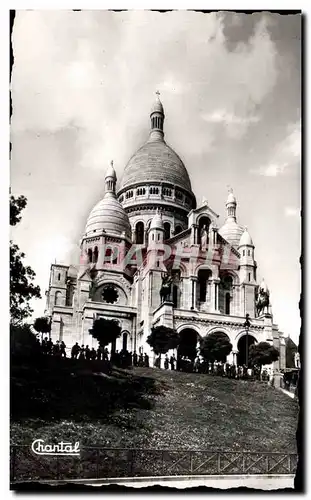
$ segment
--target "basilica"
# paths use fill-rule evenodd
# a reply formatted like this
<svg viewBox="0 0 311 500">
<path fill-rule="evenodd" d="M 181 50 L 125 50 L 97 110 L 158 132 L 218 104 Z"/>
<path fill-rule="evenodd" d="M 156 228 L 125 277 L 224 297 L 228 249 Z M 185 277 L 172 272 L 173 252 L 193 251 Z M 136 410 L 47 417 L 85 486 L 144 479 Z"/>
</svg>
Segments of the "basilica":
<svg viewBox="0 0 311 500">
<path fill-rule="evenodd" d="M 187 169 L 178 155 L 166 142 L 164 136 L 164 110 L 158 94 L 150 111 L 150 132 L 145 143 L 129 159 L 118 187 L 116 174 L 112 162 L 106 173 L 103 197 L 94 207 L 86 220 L 85 229 L 80 241 L 80 257 L 78 265 L 51 264 L 46 313 L 51 319 L 51 337 L 53 341 L 63 340 L 69 348 L 75 343 L 97 347 L 97 341 L 89 334 L 95 319 L 102 317 L 117 320 L 122 330 L 121 337 L 109 348 L 147 353 L 153 361 L 154 355 L 146 340 L 153 326 L 163 325 L 176 329 L 180 334 L 181 342 L 198 344 L 200 339 L 215 331 L 225 333 L 233 346 L 227 362 L 244 365 L 247 346 L 264 340 L 277 348 L 280 354 L 279 360 L 273 364 L 275 371 L 285 367 L 285 338 L 274 322 L 269 301 L 260 308 L 260 296 L 269 297 L 269 292 L 264 280 L 259 280 L 254 243 L 248 230 L 240 224 L 237 214 L 237 201 L 231 189 L 225 204 L 225 217 L 223 224 L 219 223 L 220 218 L 204 199 L 198 206 Z"/>
</svg>

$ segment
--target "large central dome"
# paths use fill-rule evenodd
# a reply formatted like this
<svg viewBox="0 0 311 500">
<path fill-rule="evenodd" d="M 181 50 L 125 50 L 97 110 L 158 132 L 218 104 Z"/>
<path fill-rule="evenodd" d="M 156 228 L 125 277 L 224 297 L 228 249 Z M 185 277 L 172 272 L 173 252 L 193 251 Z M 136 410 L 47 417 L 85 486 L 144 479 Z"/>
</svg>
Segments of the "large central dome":
<svg viewBox="0 0 311 500">
<path fill-rule="evenodd" d="M 130 159 L 125 168 L 122 177 L 118 194 L 119 196 L 129 188 L 134 188 L 137 186 L 154 184 L 158 186 L 168 184 L 181 190 L 185 195 L 189 195 L 195 205 L 195 198 L 192 192 L 190 179 L 184 163 L 172 148 L 167 145 L 164 139 L 164 120 L 165 116 L 162 104 L 157 94 L 156 100 L 152 107 L 150 116 L 151 124 L 151 128 L 148 140 Z"/>
<path fill-rule="evenodd" d="M 164 139 L 161 140 L 149 141 L 140 148 L 132 157 L 125 168 L 121 182 L 120 190 L 133 185 L 146 182 L 151 183 L 159 183 L 163 182 L 170 183 L 188 191 L 192 191 L 190 179 L 187 171 L 182 161 L 176 153 L 165 143 Z"/>
</svg>

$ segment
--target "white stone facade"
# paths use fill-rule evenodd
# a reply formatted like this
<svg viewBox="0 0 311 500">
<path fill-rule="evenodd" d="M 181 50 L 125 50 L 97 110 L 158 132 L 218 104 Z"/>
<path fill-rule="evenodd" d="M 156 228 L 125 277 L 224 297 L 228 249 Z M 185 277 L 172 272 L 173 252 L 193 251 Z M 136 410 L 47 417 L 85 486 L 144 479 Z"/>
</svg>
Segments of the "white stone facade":
<svg viewBox="0 0 311 500">
<path fill-rule="evenodd" d="M 75 343 L 96 346 L 96 342 L 89 333 L 95 319 L 102 316 L 119 320 L 123 335 L 117 340 L 116 350 L 126 346 L 129 351 L 142 350 L 152 355 L 146 340 L 152 326 L 162 324 L 176 328 L 178 332 L 194 330 L 198 339 L 217 331 L 226 333 L 233 347 L 228 359 L 236 364 L 243 350 L 240 340 L 246 333 L 244 325 L 246 313 L 250 318 L 249 338 L 254 342 L 268 341 L 280 350 L 280 359 L 275 365 L 276 369 L 285 367 L 285 339 L 273 322 L 271 308 L 258 318 L 256 313 L 255 294 L 257 283 L 257 264 L 255 260 L 255 248 L 249 234 L 237 223 L 236 210 L 237 204 L 232 192 L 228 196 L 226 221 L 219 230 L 219 217 L 205 201 L 198 207 L 185 166 L 173 150 L 166 145 L 163 132 L 164 112 L 158 100 L 151 113 L 151 131 L 148 141 L 131 159 L 126 167 L 119 190 L 116 194 L 116 177 L 112 164 L 106 176 L 106 193 L 102 201 L 96 204 L 89 217 L 81 243 L 80 265 L 75 267 L 56 264 L 51 266 L 46 312 L 52 319 L 51 340 L 64 340 L 68 348 Z M 170 299 L 161 304 L 160 293 L 164 271 L 171 273 L 174 278 Z"/>
</svg>

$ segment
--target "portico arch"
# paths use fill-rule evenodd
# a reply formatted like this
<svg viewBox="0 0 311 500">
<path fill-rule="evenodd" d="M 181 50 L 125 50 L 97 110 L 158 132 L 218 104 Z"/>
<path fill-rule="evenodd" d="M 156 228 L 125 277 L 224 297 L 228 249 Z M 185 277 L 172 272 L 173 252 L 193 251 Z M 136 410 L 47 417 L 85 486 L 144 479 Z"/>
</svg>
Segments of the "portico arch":
<svg viewBox="0 0 311 500">
<path fill-rule="evenodd" d="M 180 342 L 179 346 L 177 350 L 178 357 L 187 357 L 193 361 L 197 354 L 197 346 L 200 339 L 201 338 L 197 331 L 192 327 L 187 327 L 182 329 L 179 333 L 180 338 Z"/>
<path fill-rule="evenodd" d="M 226 335 L 229 339 L 231 343 L 232 344 L 233 344 L 232 333 L 228 330 L 227 329 L 222 327 L 217 327 L 217 326 L 209 329 L 204 336 L 204 337 L 211 334 L 211 333 L 216 332 L 220 332 Z"/>
<path fill-rule="evenodd" d="M 178 333 L 179 333 L 185 329 L 191 329 L 195 330 L 199 337 L 202 338 L 202 333 L 200 328 L 198 325 L 191 323 L 184 323 L 180 325 L 179 325 L 176 329 Z"/>
<path fill-rule="evenodd" d="M 239 341 L 241 338 L 242 337 L 246 335 L 246 330 L 244 329 L 242 329 L 238 334 L 237 333 L 233 339 L 233 349 L 236 350 L 237 350 L 237 345 Z M 249 334 L 250 335 L 255 338 L 256 344 L 259 340 L 258 339 L 258 336 L 256 332 L 250 331 Z"/>
<path fill-rule="evenodd" d="M 248 333 L 248 337 L 245 333 L 239 339 L 237 343 L 237 362 L 238 366 L 242 366 L 246 364 L 247 356 L 246 357 L 247 350 L 249 353 L 249 347 L 254 344 L 258 342 L 257 341 L 253 335 L 249 334 Z"/>
</svg>

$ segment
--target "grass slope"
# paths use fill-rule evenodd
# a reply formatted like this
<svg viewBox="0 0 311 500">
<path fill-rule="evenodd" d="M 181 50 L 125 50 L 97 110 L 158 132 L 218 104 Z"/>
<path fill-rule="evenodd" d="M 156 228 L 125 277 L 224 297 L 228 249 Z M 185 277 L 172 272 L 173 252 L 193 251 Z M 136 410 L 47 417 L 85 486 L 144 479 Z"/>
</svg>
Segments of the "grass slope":
<svg viewBox="0 0 311 500">
<path fill-rule="evenodd" d="M 11 444 L 29 444 L 35 439 L 41 438 L 47 442 L 68 441 L 78 441 L 85 446 L 100 445 L 107 447 L 186 449 L 201 450 L 218 449 L 238 451 L 296 451 L 297 403 L 279 391 L 259 382 L 234 380 L 201 374 L 191 374 L 147 368 L 137 368 L 130 370 L 113 370 L 111 376 L 97 375 L 98 367 L 89 365 L 83 368 L 69 360 L 55 360 L 51 358 L 35 368 L 13 363 L 11 378 Z"/>
</svg>

